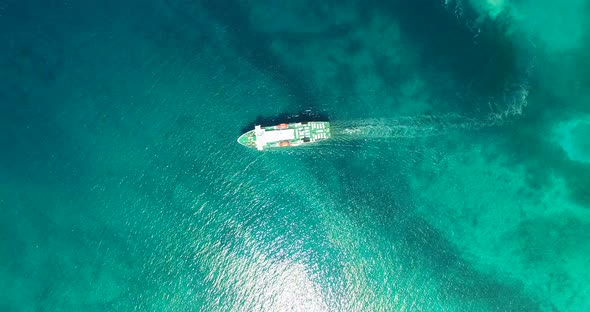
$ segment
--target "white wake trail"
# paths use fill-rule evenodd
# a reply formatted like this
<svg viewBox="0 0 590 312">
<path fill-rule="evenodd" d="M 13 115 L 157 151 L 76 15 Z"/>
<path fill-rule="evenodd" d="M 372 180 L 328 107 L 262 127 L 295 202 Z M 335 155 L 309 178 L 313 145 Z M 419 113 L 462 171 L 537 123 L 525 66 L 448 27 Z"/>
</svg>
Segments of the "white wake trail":
<svg viewBox="0 0 590 312">
<path fill-rule="evenodd" d="M 444 135 L 458 131 L 474 131 L 489 127 L 500 125 L 513 120 L 521 116 L 526 106 L 529 92 L 527 84 L 521 84 L 510 96 L 505 98 L 500 102 L 490 100 L 487 104 L 489 113 L 479 117 L 470 117 L 457 114 L 431 115 L 424 115 L 377 119 L 368 119 L 344 121 L 332 121 L 332 143 L 347 141 L 364 140 L 402 139 L 428 137 Z"/>
</svg>

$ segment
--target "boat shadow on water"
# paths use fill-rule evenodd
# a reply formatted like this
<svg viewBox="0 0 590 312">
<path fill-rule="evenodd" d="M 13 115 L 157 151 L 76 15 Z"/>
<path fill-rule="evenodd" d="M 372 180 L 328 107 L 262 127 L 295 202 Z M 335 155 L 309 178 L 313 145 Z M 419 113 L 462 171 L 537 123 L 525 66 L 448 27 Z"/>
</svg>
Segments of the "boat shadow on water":
<svg viewBox="0 0 590 312">
<path fill-rule="evenodd" d="M 241 129 L 240 134 L 242 134 L 254 129 L 256 125 L 266 126 L 277 125 L 283 123 L 295 123 L 299 122 L 322 121 L 330 121 L 330 118 L 326 114 L 310 111 L 312 110 L 307 110 L 294 114 L 282 114 L 275 116 L 270 117 L 266 116 L 258 116 L 255 121 L 246 125 Z"/>
</svg>

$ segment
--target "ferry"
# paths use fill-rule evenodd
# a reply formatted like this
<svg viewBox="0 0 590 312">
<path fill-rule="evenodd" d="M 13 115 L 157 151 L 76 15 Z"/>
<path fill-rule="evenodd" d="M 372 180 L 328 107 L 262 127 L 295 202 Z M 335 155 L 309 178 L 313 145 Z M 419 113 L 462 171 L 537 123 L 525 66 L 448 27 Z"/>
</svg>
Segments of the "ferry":
<svg viewBox="0 0 590 312">
<path fill-rule="evenodd" d="M 260 151 L 267 149 L 283 148 L 288 147 L 294 147 L 313 143 L 331 138 L 330 123 L 328 122 L 316 121 L 312 122 L 282 123 L 277 125 L 264 127 L 256 125 L 254 129 L 243 134 L 237 139 L 238 143 L 247 147 L 254 148 Z"/>
</svg>

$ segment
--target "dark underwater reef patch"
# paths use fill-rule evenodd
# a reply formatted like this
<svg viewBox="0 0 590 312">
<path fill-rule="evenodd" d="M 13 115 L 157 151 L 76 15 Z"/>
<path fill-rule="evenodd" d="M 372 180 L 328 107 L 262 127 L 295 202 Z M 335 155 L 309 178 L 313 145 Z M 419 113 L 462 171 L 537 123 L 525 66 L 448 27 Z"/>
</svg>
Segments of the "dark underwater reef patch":
<svg viewBox="0 0 590 312">
<path fill-rule="evenodd" d="M 230 39 L 230 43 L 235 50 L 237 54 L 243 57 L 256 68 L 262 72 L 267 74 L 275 80 L 288 91 L 289 96 L 292 96 L 293 106 L 297 108 L 313 108 L 317 106 L 312 86 L 306 81 L 305 74 L 288 67 L 283 62 L 279 57 L 272 52 L 271 47 L 273 38 L 266 33 L 256 30 L 251 24 L 249 17 L 249 13 L 248 6 L 241 1 L 225 0 L 223 1 L 207 1 L 204 5 L 205 9 L 218 21 L 227 28 L 231 35 Z"/>
<path fill-rule="evenodd" d="M 555 141 L 554 130 L 561 120 L 574 119 L 586 113 L 572 114 L 563 109 L 563 100 L 536 87 L 530 94 L 529 105 L 521 118 L 500 128 L 492 135 L 497 136 L 497 149 L 495 153 L 505 154 L 508 166 L 523 166 L 526 171 L 526 180 L 529 187 L 538 190 L 552 187 L 555 175 L 565 181 L 569 191 L 570 199 L 574 202 L 584 207 L 590 208 L 590 164 L 571 160 L 561 147 Z M 491 159 L 497 157 L 490 153 L 486 156 Z"/>
<path fill-rule="evenodd" d="M 462 98 L 475 99 L 462 103 L 461 111 L 456 113 L 476 113 L 487 107 L 478 107 L 478 104 L 487 104 L 476 99 L 500 98 L 505 93 L 507 86 L 517 82 L 522 76 L 522 65 L 518 63 L 517 50 L 510 38 L 506 34 L 507 22 L 502 19 L 479 21 L 476 32 L 465 25 L 465 21 L 456 17 L 438 2 L 425 0 L 416 1 L 369 1 L 362 6 L 362 20 L 367 20 L 376 12 L 387 15 L 393 23 L 398 24 L 404 36 L 419 54 L 419 60 L 423 67 L 418 70 L 439 71 L 449 73 L 460 86 L 461 90 L 456 91 L 462 94 Z M 463 19 L 475 19 L 476 13 L 465 8 L 463 15 Z"/>
</svg>

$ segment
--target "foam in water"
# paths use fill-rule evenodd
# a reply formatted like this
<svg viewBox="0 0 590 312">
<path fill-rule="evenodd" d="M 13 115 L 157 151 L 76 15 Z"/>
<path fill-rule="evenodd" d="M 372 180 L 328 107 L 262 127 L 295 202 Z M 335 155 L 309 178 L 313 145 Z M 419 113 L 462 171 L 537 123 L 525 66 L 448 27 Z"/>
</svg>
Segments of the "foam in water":
<svg viewBox="0 0 590 312">
<path fill-rule="evenodd" d="M 423 115 L 424 116 L 405 117 L 381 119 L 367 119 L 363 120 L 334 122 L 333 126 L 334 140 L 367 139 L 406 138 L 414 138 L 441 135 L 452 129 L 476 129 L 485 126 L 485 122 L 456 115 L 437 116 Z"/>
<path fill-rule="evenodd" d="M 456 114 L 436 115 L 427 115 L 378 119 L 369 119 L 349 121 L 336 121 L 332 123 L 333 137 L 332 142 L 356 140 L 415 138 L 445 135 L 452 131 L 473 131 L 507 122 L 521 115 L 527 104 L 528 88 L 526 84 L 522 84 L 512 95 L 506 98 L 501 104 L 493 100 L 487 103 L 489 113 L 483 117 L 469 117 Z"/>
</svg>

